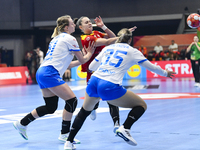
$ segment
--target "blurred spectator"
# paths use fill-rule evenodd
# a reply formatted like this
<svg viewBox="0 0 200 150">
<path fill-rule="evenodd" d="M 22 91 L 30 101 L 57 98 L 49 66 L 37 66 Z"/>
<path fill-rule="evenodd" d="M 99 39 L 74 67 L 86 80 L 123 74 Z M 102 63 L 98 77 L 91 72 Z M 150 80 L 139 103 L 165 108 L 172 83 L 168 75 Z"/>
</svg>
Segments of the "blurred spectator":
<svg viewBox="0 0 200 150">
<path fill-rule="evenodd" d="M 163 52 L 163 48 L 160 44 L 160 42 L 157 42 L 156 46 L 154 48 L 154 52 L 155 50 L 156 54 L 159 54 L 162 50 Z"/>
<path fill-rule="evenodd" d="M 27 52 L 25 57 L 24 62 L 27 67 L 29 71 L 29 74 L 32 78 L 32 54 L 29 52 Z"/>
<path fill-rule="evenodd" d="M 38 47 L 32 51 L 32 78 L 35 82 L 36 80 L 35 75 L 37 70 L 42 62 L 44 58 L 44 54 L 43 51 L 40 50 L 40 47 Z"/>
<path fill-rule="evenodd" d="M 178 52 L 178 46 L 173 39 L 171 42 L 171 44 L 168 49 L 172 51 L 173 52 Z"/>
<path fill-rule="evenodd" d="M 164 52 L 163 53 L 163 48 L 160 44 L 160 42 L 157 42 L 156 46 L 154 47 L 155 55 L 155 60 L 163 60 Z"/>
<path fill-rule="evenodd" d="M 169 56 L 170 60 L 178 60 L 179 58 L 180 52 L 178 50 L 178 46 L 173 39 L 171 42 L 171 44 L 168 49 L 169 49 Z"/>
<path fill-rule="evenodd" d="M 37 47 L 35 51 L 37 55 L 36 60 L 37 58 L 36 64 L 37 62 L 37 67 L 38 69 L 41 63 L 42 63 L 44 58 L 44 54 L 43 51 L 40 50 L 40 47 Z"/>
<path fill-rule="evenodd" d="M 147 48 L 142 45 L 139 47 L 139 49 L 143 54 L 146 58 L 147 56 Z"/>
</svg>

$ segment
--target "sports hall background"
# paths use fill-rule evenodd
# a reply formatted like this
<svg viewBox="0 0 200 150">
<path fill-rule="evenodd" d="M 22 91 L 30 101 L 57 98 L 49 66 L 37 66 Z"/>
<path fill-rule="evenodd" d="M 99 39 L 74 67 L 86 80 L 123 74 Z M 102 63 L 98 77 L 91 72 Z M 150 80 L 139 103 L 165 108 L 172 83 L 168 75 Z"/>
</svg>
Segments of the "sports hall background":
<svg viewBox="0 0 200 150">
<path fill-rule="evenodd" d="M 30 51 L 34 49 L 38 46 L 46 53 L 50 37 L 56 24 L 56 19 L 62 15 L 69 14 L 74 18 L 76 17 L 87 16 L 93 20 L 96 16 L 100 15 L 107 26 L 116 33 L 122 28 L 135 26 L 139 27 L 133 33 L 134 38 L 138 38 L 137 42 L 133 42 L 134 45 L 139 45 L 145 41 L 148 46 L 154 46 L 160 37 L 165 37 L 161 44 L 168 47 L 164 41 L 168 41 L 169 46 L 173 37 L 180 47 L 179 41 L 184 42 L 192 42 L 193 36 L 198 31 L 195 29 L 189 29 L 185 23 L 186 16 L 191 13 L 196 13 L 200 6 L 200 0 L 0 0 L 0 51 L 2 47 L 13 51 L 13 66 L 22 66 L 22 60 L 26 51 Z M 192 72 L 186 73 L 185 60 L 180 61 L 154 61 L 164 69 L 166 64 L 170 65 L 179 73 L 183 71 L 187 77 L 176 77 L 172 80 L 167 78 L 159 78 L 150 72 L 154 78 L 148 78 L 140 79 L 140 77 L 128 80 L 123 80 L 123 86 L 132 91 L 143 98 L 147 104 L 148 108 L 144 115 L 136 122 L 131 130 L 131 134 L 138 143 L 138 146 L 134 147 L 130 146 L 114 134 L 112 120 L 109 114 L 108 106 L 106 102 L 100 102 L 100 106 L 97 110 L 97 119 L 94 121 L 88 118 L 76 138 L 80 140 L 81 144 L 76 144 L 77 150 L 103 150 L 122 150 L 199 150 L 200 128 L 199 129 L 200 119 L 200 87 L 194 87 L 194 78 L 187 75 L 193 76 Z M 12 125 L 13 122 L 20 119 L 33 109 L 43 104 L 42 93 L 37 84 L 15 84 L 13 85 L 0 85 L 0 150 L 63 150 L 63 143 L 57 140 L 60 133 L 62 111 L 65 104 L 64 100 L 59 100 L 58 108 L 55 114 L 49 115 L 35 121 L 28 128 L 29 141 L 22 139 Z M 86 85 L 86 80 L 68 81 L 67 83 L 79 100 L 78 104 L 74 117 L 82 106 Z M 122 124 L 130 109 L 120 108 L 120 121 Z M 74 34 L 80 43 L 80 37 L 81 31 L 78 28 Z M 132 68 L 130 72 L 135 73 L 140 73 L 139 68 Z M 12 69 L 21 67 L 7 67 Z M 188 34 L 191 37 L 185 38 Z M 190 66 L 188 70 L 192 70 Z"/>
<path fill-rule="evenodd" d="M 40 46 L 42 51 L 46 53 L 50 37 L 56 24 L 56 20 L 59 16 L 67 14 L 71 15 L 72 18 L 84 16 L 87 16 L 93 20 L 95 17 L 100 15 L 107 26 L 116 33 L 122 28 L 136 26 L 139 28 L 134 32 L 134 36 L 143 35 L 156 35 L 175 34 L 179 34 L 191 32 L 195 32 L 196 31 L 185 27 L 185 15 L 192 13 L 196 13 L 198 8 L 200 8 L 199 0 L 194 0 L 190 1 L 186 0 L 166 0 L 168 1 L 160 0 L 0 0 L 0 46 L 9 50 L 13 50 L 13 66 L 21 66 L 23 57 L 26 51 L 34 50 L 38 46 Z M 74 34 L 79 40 L 79 36 L 81 33 L 78 28 Z"/>
</svg>

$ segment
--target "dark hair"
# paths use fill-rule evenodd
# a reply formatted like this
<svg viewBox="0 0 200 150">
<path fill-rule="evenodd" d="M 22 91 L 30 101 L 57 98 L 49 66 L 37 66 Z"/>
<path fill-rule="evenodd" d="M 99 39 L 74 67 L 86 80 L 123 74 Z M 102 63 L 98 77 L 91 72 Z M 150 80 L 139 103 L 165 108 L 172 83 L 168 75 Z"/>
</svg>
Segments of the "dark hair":
<svg viewBox="0 0 200 150">
<path fill-rule="evenodd" d="M 74 18 L 73 20 L 74 24 L 76 24 L 78 20 L 78 18 Z"/>
<path fill-rule="evenodd" d="M 132 32 L 130 31 L 128 30 L 130 29 L 124 28 L 120 30 L 117 35 L 119 36 L 119 39 L 115 42 L 118 43 L 128 43 L 129 41 L 132 37 Z"/>
<path fill-rule="evenodd" d="M 78 20 L 77 18 L 76 25 L 78 26 L 82 25 L 82 19 L 86 17 L 87 16 L 84 16 L 80 17 Z"/>
</svg>

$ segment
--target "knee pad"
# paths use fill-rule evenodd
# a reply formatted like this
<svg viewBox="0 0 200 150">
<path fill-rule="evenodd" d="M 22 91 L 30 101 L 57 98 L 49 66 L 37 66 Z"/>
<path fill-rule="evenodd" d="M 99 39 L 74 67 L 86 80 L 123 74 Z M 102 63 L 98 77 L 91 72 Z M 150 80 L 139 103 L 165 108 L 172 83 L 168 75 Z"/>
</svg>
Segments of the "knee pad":
<svg viewBox="0 0 200 150">
<path fill-rule="evenodd" d="M 65 107 L 65 110 L 71 113 L 73 113 L 75 111 L 77 104 L 77 98 L 75 97 L 71 99 L 65 101 L 66 103 L 64 109 Z"/>
<path fill-rule="evenodd" d="M 51 114 L 55 112 L 58 106 L 58 96 L 55 96 L 51 97 L 44 97 L 45 103 L 47 105 L 41 106 L 37 108 L 36 109 L 37 112 L 39 117 L 43 116 L 47 114 Z"/>
</svg>

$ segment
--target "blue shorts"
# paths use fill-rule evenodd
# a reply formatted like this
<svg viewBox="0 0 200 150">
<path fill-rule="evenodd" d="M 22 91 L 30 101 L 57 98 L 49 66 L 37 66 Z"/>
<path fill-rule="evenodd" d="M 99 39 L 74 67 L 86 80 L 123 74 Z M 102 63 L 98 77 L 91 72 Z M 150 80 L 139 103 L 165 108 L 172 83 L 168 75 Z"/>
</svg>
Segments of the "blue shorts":
<svg viewBox="0 0 200 150">
<path fill-rule="evenodd" d="M 41 89 L 54 87 L 57 86 L 64 84 L 65 82 L 60 76 L 59 72 L 52 66 L 42 66 L 44 67 L 40 67 L 37 71 L 36 74 L 36 78 L 37 82 Z"/>
<path fill-rule="evenodd" d="M 124 95 L 127 91 L 124 87 L 118 84 L 115 84 L 111 82 L 101 79 L 98 78 L 94 76 L 91 76 L 90 81 L 89 79 L 88 85 L 86 89 L 87 94 L 91 97 L 99 97 L 103 100 L 106 101 L 113 100 L 119 98 Z"/>
</svg>

